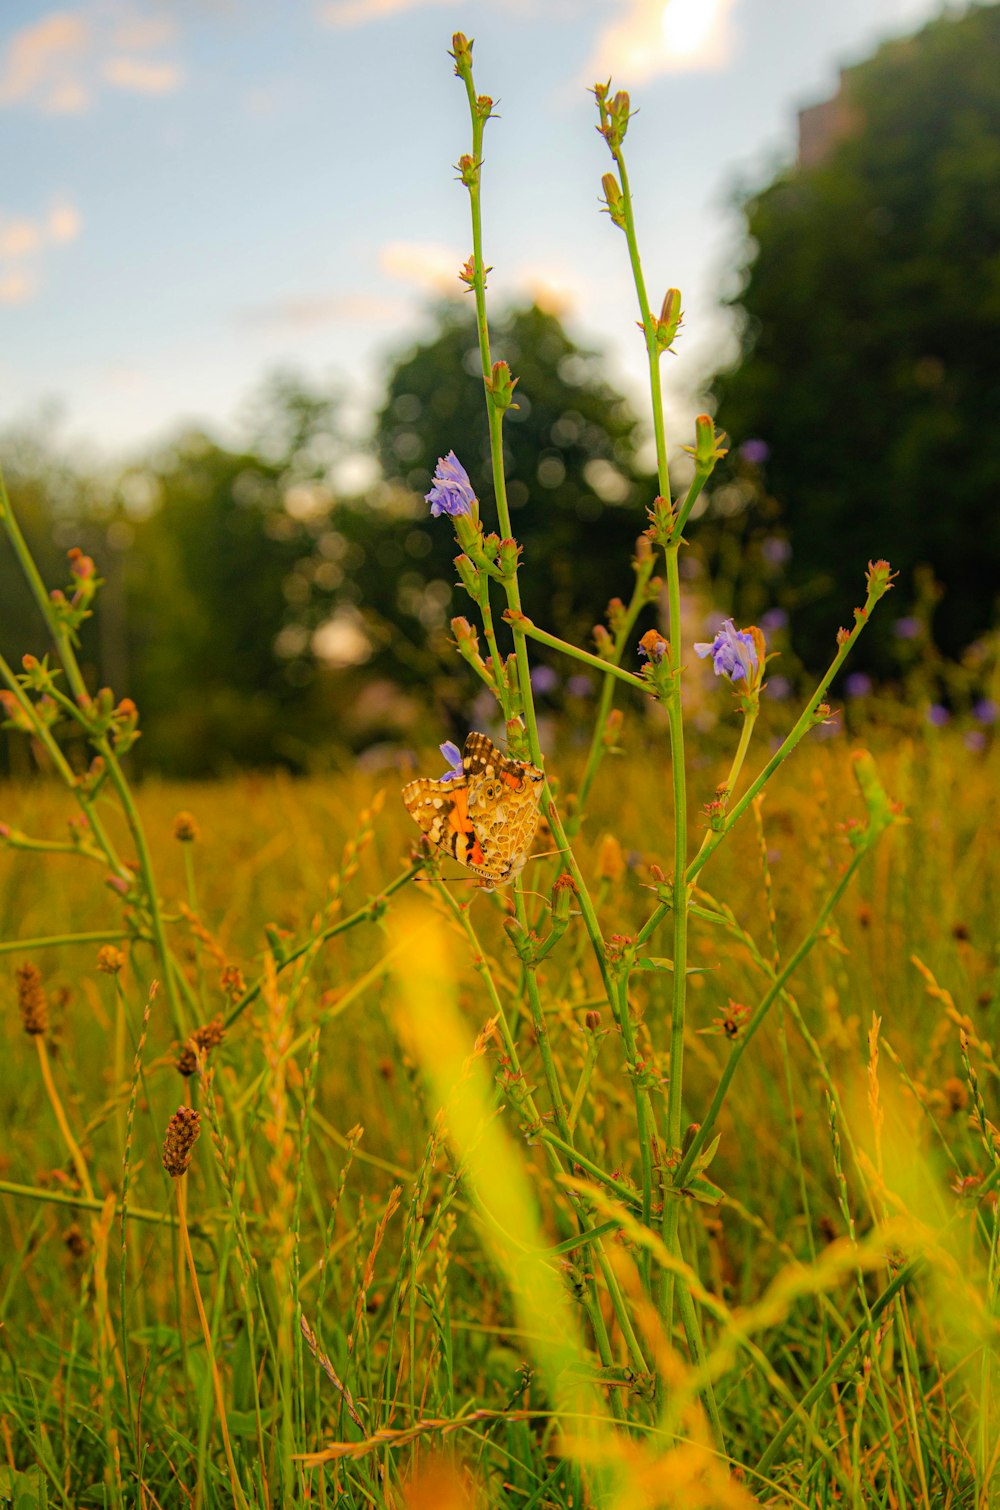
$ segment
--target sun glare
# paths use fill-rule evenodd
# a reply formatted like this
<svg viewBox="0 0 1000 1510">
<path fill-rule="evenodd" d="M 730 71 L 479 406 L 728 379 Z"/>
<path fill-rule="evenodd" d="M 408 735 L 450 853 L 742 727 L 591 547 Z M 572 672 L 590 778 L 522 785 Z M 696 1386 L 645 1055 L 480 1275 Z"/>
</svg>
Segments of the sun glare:
<svg viewBox="0 0 1000 1510">
<path fill-rule="evenodd" d="M 719 16 L 719 0 L 668 0 L 663 11 L 661 23 L 665 45 L 672 54 L 686 58 L 698 54 L 709 42 Z"/>
</svg>

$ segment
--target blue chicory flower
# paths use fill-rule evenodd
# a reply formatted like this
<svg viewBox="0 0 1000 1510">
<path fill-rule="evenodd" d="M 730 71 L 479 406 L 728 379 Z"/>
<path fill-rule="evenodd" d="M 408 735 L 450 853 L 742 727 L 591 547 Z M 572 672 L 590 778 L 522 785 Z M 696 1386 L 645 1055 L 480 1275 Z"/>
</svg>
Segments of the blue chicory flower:
<svg viewBox="0 0 1000 1510">
<path fill-rule="evenodd" d="M 921 627 L 920 621 L 917 617 L 908 615 L 897 619 L 892 627 L 895 635 L 898 639 L 909 640 L 915 639 L 919 635 Z"/>
<path fill-rule="evenodd" d="M 430 505 L 431 515 L 435 517 L 446 514 L 452 517 L 471 514 L 476 497 L 468 475 L 452 450 L 446 457 L 439 458 L 431 489 L 424 498 Z"/>
<path fill-rule="evenodd" d="M 739 454 L 741 458 L 750 464 L 759 466 L 766 462 L 770 454 L 770 448 L 766 441 L 759 438 L 749 438 L 739 448 Z"/>
<path fill-rule="evenodd" d="M 530 675 L 530 681 L 532 689 L 535 693 L 541 696 L 547 695 L 555 691 L 559 684 L 559 678 L 557 673 L 551 666 L 541 663 L 531 668 Z"/>
<path fill-rule="evenodd" d="M 975 719 L 982 724 L 991 724 L 997 721 L 1000 710 L 996 701 L 988 696 L 980 699 L 973 705 L 972 712 Z"/>
<path fill-rule="evenodd" d="M 699 657 L 704 658 L 711 654 L 715 675 L 725 675 L 734 682 L 744 679 L 750 680 L 758 671 L 758 656 L 752 635 L 748 631 L 735 629 L 732 619 L 726 619 L 712 642 L 696 643 L 693 648 Z"/>
<path fill-rule="evenodd" d="M 935 703 L 927 707 L 926 714 L 927 721 L 934 727 L 940 728 L 945 726 L 951 721 L 951 713 L 943 704 Z"/>
<path fill-rule="evenodd" d="M 850 698 L 860 698 L 869 696 L 873 690 L 873 683 L 871 677 L 863 671 L 857 671 L 849 674 L 844 681 L 844 692 Z"/>
<path fill-rule="evenodd" d="M 441 752 L 451 768 L 440 780 L 445 781 L 460 778 L 464 773 L 462 753 L 454 743 L 449 741 L 444 743 L 439 746 Z"/>
</svg>

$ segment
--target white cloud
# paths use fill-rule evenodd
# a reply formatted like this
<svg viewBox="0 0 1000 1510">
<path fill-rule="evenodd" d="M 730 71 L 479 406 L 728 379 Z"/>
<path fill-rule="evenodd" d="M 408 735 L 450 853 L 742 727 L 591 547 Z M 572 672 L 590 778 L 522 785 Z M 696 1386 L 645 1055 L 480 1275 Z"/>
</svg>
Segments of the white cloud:
<svg viewBox="0 0 1000 1510">
<path fill-rule="evenodd" d="M 402 300 L 357 292 L 331 295 L 310 295 L 281 299 L 244 312 L 238 319 L 244 325 L 283 327 L 298 330 L 306 330 L 334 322 L 345 322 L 367 324 L 387 324 L 403 320 L 408 313 L 408 305 Z"/>
<path fill-rule="evenodd" d="M 664 74 L 688 71 L 714 71 L 726 67 L 732 55 L 733 35 L 728 21 L 736 0 L 628 0 L 621 15 L 600 33 L 584 74 L 588 81 L 611 78 L 632 87 Z"/>
<path fill-rule="evenodd" d="M 393 241 L 379 249 L 378 262 L 383 271 L 398 279 L 411 284 L 424 292 L 459 298 L 465 287 L 458 277 L 459 271 L 466 258 L 459 252 L 442 244 Z"/>
<path fill-rule="evenodd" d="M 27 302 L 34 294 L 34 284 L 32 278 L 25 272 L 21 271 L 5 272 L 0 270 L 0 304 L 18 304 Z"/>
<path fill-rule="evenodd" d="M 109 83 L 119 88 L 146 94 L 163 94 L 172 92 L 178 88 L 182 81 L 182 71 L 176 63 L 165 61 L 160 62 L 119 55 L 106 59 L 101 68 L 102 77 Z"/>
<path fill-rule="evenodd" d="M 39 285 L 39 272 L 47 247 L 69 243 L 78 237 L 82 228 L 81 217 L 76 207 L 65 201 L 55 203 L 45 216 L 35 219 L 23 216 L 6 216 L 0 212 L 0 303 L 25 303 L 35 295 Z"/>
<path fill-rule="evenodd" d="M 49 240 L 56 243 L 66 243 L 77 239 L 83 226 L 78 210 L 71 204 L 64 202 L 53 206 L 48 217 L 47 228 Z"/>
<path fill-rule="evenodd" d="M 91 108 L 102 87 L 159 95 L 175 91 L 183 81 L 179 64 L 161 55 L 161 49 L 172 41 L 176 31 L 171 20 L 133 13 L 126 0 L 109 4 L 93 0 L 77 9 L 56 10 L 12 34 L 0 59 L 0 106 L 27 106 L 49 115 L 81 113 Z"/>
<path fill-rule="evenodd" d="M 349 27 L 381 20 L 405 11 L 429 5 L 453 4 L 455 0 L 330 0 L 317 8 L 318 17 L 326 25 L 337 27 Z"/>
</svg>

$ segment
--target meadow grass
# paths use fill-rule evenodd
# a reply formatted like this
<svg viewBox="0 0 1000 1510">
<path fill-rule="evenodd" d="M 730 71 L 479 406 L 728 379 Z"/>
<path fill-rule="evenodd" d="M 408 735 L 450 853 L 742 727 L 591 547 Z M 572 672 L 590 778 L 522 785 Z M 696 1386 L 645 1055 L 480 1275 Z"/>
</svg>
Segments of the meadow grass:
<svg viewBox="0 0 1000 1510">
<path fill-rule="evenodd" d="M 474 296 L 495 491 L 487 515 L 455 453 L 440 460 L 428 502 L 456 533 L 456 571 L 476 622 L 452 620 L 455 650 L 492 696 L 506 751 L 479 737 L 447 754 L 450 773 L 406 788 L 423 847 L 393 788 L 353 770 L 320 783 L 251 776 L 205 789 L 131 784 L 127 767 L 140 716 L 131 700 L 88 687 L 76 641 L 101 586 L 94 561 L 72 549 L 68 589 L 48 591 L 0 482 L 0 522 L 47 626 L 55 657 L 0 664 L 2 711 L 50 778 L 6 790 L 0 951 L 11 963 L 11 1050 L 0 1088 L 8 1131 L 0 1177 L 6 1259 L 0 1289 L 0 1492 L 17 1505 L 510 1507 L 988 1506 L 1000 1457 L 995 1385 L 998 1137 L 990 1115 L 996 1092 L 996 756 L 931 727 L 919 738 L 871 729 L 882 763 L 832 733 L 829 689 L 895 574 L 874 560 L 850 628 L 831 629 L 831 661 L 796 716 L 766 692 L 768 651 L 761 628 L 725 621 L 712 641 L 687 645 L 681 585 L 685 529 L 726 445 L 707 414 L 696 418 L 687 484 L 672 495 L 659 372 L 682 318 L 675 288 L 654 315 L 642 269 L 623 144 L 633 113 L 628 95 L 597 84 L 598 127 L 616 167 L 601 180 L 611 223 L 623 234 L 648 356 L 657 477 L 627 602 L 613 597 L 588 649 L 567 643 L 521 611 L 521 548 L 511 534 L 501 438 L 517 380 L 491 353 L 481 206 L 483 134 L 494 104 L 473 86 L 471 42 L 456 32 L 451 54 L 469 106 L 472 150 L 459 158 L 474 251 L 458 275 Z M 599 674 L 592 720 L 542 744 L 528 649 L 537 642 Z M 706 735 L 694 652 L 714 669 Z M 441 878 L 445 853 L 464 861 L 483 885 Z M 657 605 L 660 621 L 636 642 L 640 614 Z"/>
<path fill-rule="evenodd" d="M 148 783 L 139 797 L 170 932 L 200 1021 L 233 1011 L 220 979 L 227 965 L 263 987 L 196 1076 L 205 1132 L 186 1178 L 192 1250 L 213 1344 L 205 1347 L 159 1148 L 169 1114 L 191 1099 L 162 991 L 154 996 L 138 1080 L 132 1062 L 155 964 L 150 945 L 137 945 L 118 975 L 97 969 L 99 942 L 31 950 L 48 995 L 50 1074 L 93 1194 L 87 1197 L 41 1076 L 34 1038 L 17 1030 L 13 971 L 26 951 L 8 951 L 8 1055 L 0 1086 L 4 1118 L 0 1493 L 25 1503 L 232 1503 L 211 1362 L 218 1372 L 239 1483 L 237 1503 L 582 1505 L 601 1493 L 600 1467 L 618 1504 L 987 1504 L 994 1471 L 994 1205 L 962 1186 L 997 1167 L 989 1111 L 996 1083 L 996 753 L 974 756 L 948 734 L 881 752 L 884 781 L 913 816 L 878 848 L 735 1075 L 711 1172 L 720 1203 L 685 1202 L 681 1215 L 710 1378 L 737 1479 L 710 1473 L 715 1450 L 681 1332 L 667 1338 L 641 1296 L 650 1243 L 641 1221 L 642 1170 L 630 1089 L 577 916 L 542 969 L 549 1044 L 573 1123 L 590 1226 L 610 1231 L 610 1273 L 628 1296 L 639 1349 L 686 1404 L 664 1413 L 650 1396 L 603 1291 L 599 1316 L 571 1303 L 594 1262 L 566 1220 L 567 1186 L 542 1138 L 521 1135 L 507 1047 L 490 1023 L 502 1000 L 529 1094 L 545 1082 L 502 897 L 410 883 L 385 910 L 276 972 L 273 957 L 362 906 L 407 865 L 410 826 L 393 781 L 349 774 L 319 782 L 252 776 L 205 788 Z M 763 806 L 714 857 L 694 898 L 684 1120 L 700 1119 L 730 1045 L 704 1029 L 758 998 L 771 966 L 750 939 L 769 937 L 780 957 L 800 935 L 848 846 L 838 833 L 860 811 L 845 740 L 810 744 L 782 771 Z M 637 927 L 650 911 L 649 872 L 670 845 L 663 817 L 664 749 L 606 766 L 576 848 L 607 928 Z M 98 868 L 71 856 L 10 852 L 0 859 L 0 937 L 116 932 L 117 908 Z M 669 975 L 650 970 L 633 976 L 632 1026 L 658 1102 L 668 1067 Z M 58 836 L 72 812 L 66 793 L 43 782 L 3 789 L 3 812 L 24 832 Z M 488 1167 L 521 1171 L 534 1200 L 498 1215 L 475 1151 L 492 1127 L 506 1140 Z M 457 1058 L 475 1057 L 480 1107 L 446 1110 Z M 548 1334 L 529 1305 L 544 1277 L 563 1318 Z M 560 866 L 558 856 L 530 863 L 526 884 L 546 894 Z M 188 844 L 173 837 L 177 811 L 191 811 L 200 836 Z M 922 1266 L 880 1311 L 880 1296 L 917 1256 Z M 809 1393 L 857 1327 L 863 1332 L 812 1400 Z M 614 1362 L 596 1356 L 587 1325 L 605 1330 Z M 129 1151 L 125 1249 L 119 1230 L 126 1147 Z M 437 1061 L 444 1080 L 421 1077 L 421 1060 Z M 546 1356 L 553 1334 L 573 1356 Z M 549 765 L 569 781 L 573 756 Z"/>
</svg>

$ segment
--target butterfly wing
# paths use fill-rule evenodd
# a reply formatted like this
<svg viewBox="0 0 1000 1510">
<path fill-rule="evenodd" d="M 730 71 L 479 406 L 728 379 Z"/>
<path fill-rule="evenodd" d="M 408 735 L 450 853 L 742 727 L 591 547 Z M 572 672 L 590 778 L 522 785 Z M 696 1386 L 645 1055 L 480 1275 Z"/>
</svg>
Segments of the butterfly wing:
<svg viewBox="0 0 1000 1510">
<path fill-rule="evenodd" d="M 507 757 L 486 735 L 473 731 L 464 743 L 462 776 L 445 780 L 417 779 L 402 789 L 403 804 L 432 844 L 479 875 L 489 887 L 504 884 L 518 874 L 527 859 L 540 819 L 539 803 L 544 776 L 534 765 Z"/>
<path fill-rule="evenodd" d="M 433 845 L 466 866 L 478 870 L 485 865 L 485 858 L 468 810 L 468 784 L 465 777 L 443 781 L 422 778 L 409 783 L 402 791 L 402 799 L 407 810 Z"/>
<path fill-rule="evenodd" d="M 508 757 L 485 735 L 474 731 L 468 736 L 463 753 L 463 766 L 469 789 L 468 810 L 469 818 L 496 880 L 510 880 L 519 873 L 527 859 L 540 821 L 540 800 L 544 776 L 534 765 Z"/>
</svg>

